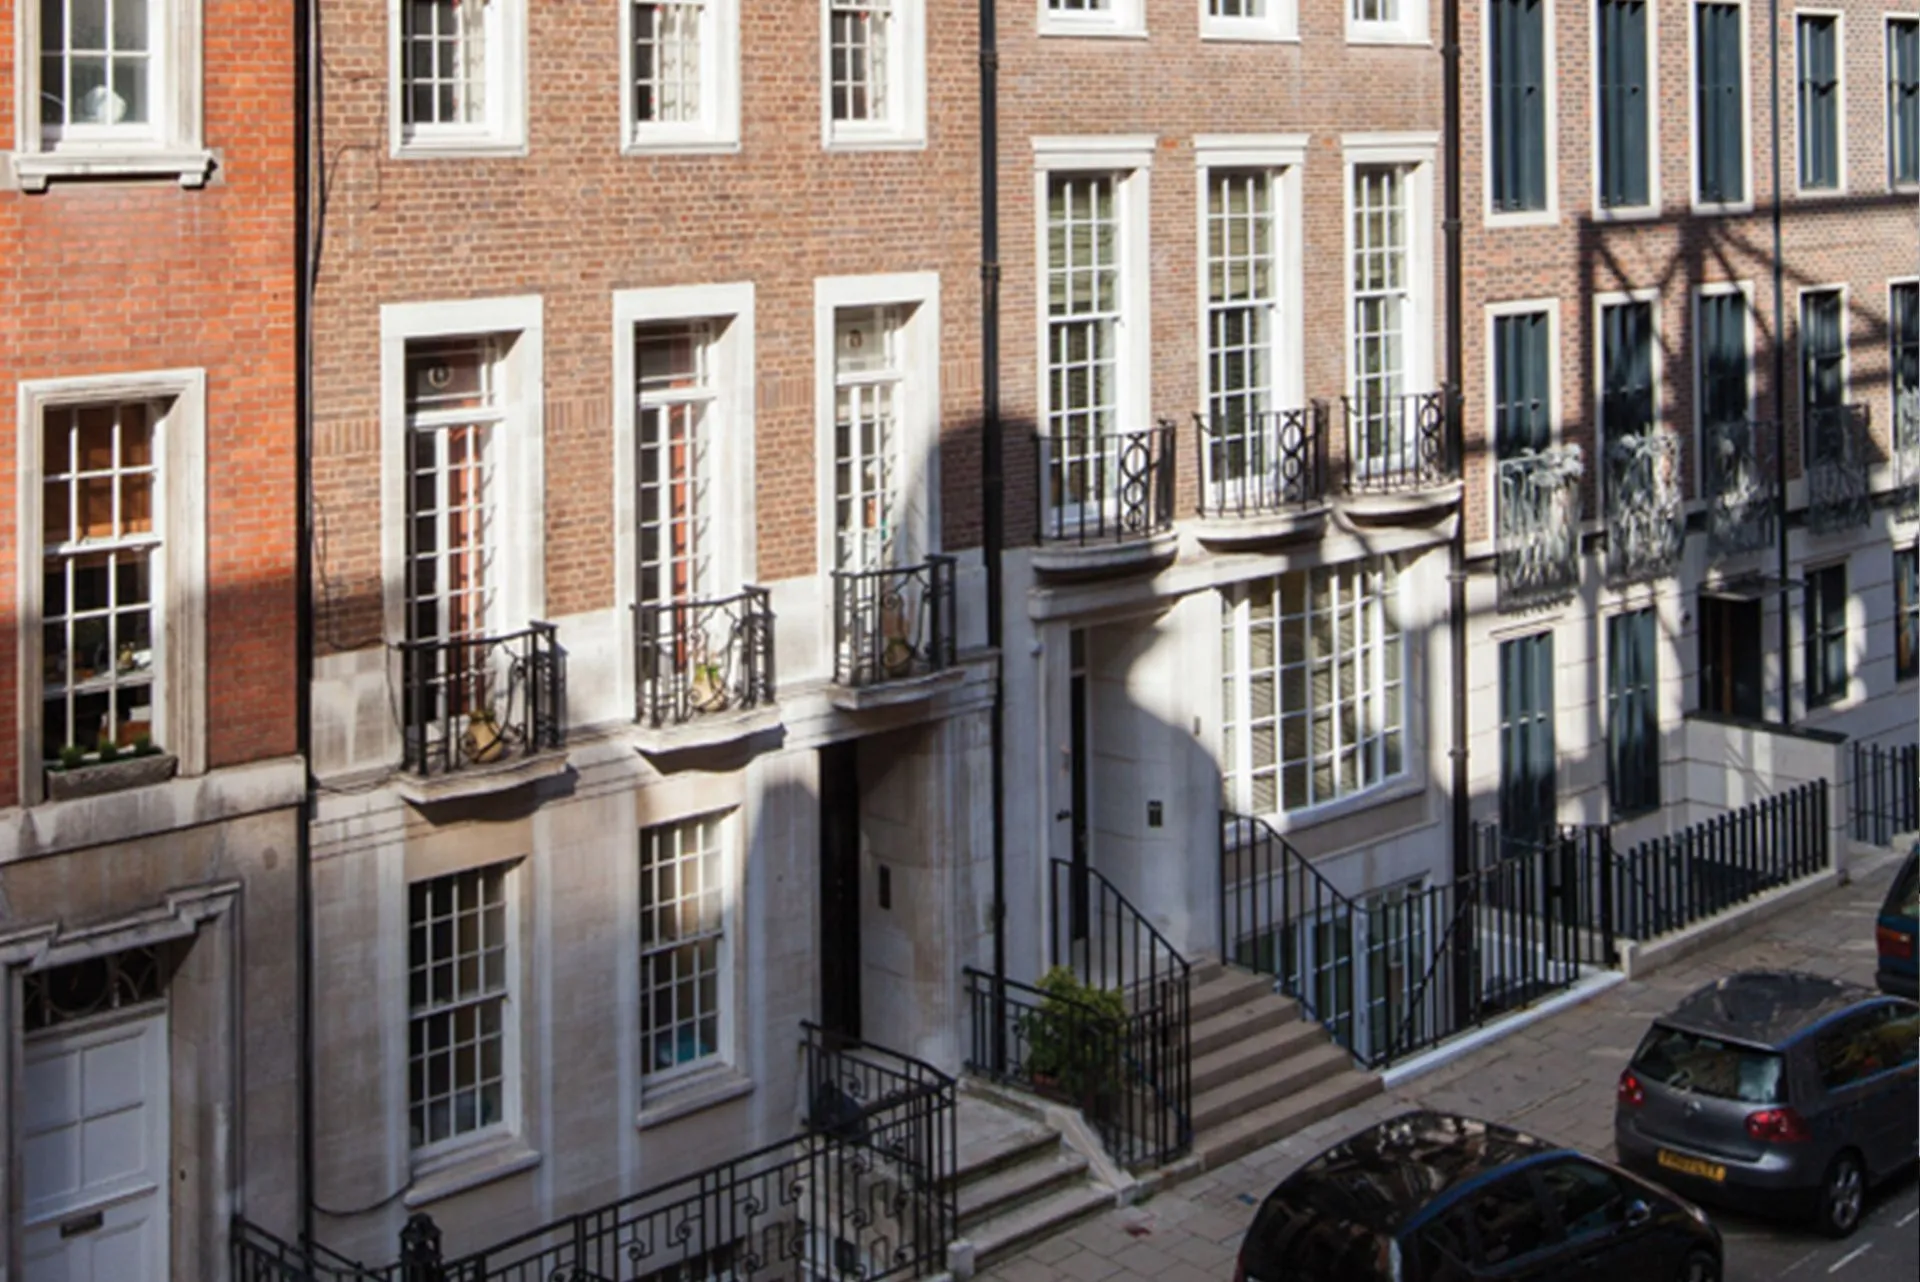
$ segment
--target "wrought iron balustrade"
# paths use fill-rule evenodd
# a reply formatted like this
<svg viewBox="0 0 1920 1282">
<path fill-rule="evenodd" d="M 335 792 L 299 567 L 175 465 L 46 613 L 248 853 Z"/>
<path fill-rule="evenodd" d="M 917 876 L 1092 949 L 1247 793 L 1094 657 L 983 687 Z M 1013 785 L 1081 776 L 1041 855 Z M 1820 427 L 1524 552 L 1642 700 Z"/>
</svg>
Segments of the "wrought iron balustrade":
<svg viewBox="0 0 1920 1282">
<path fill-rule="evenodd" d="M 1039 537 L 1044 541 L 1090 544 L 1141 541 L 1172 528 L 1174 427 L 1164 422 L 1151 429 L 1103 434 L 1036 435 L 1041 497 Z"/>
<path fill-rule="evenodd" d="M 1815 533 L 1830 533 L 1867 524 L 1871 517 L 1870 501 L 1872 450 L 1866 405 L 1856 404 L 1811 408 L 1805 413 L 1809 526 Z"/>
<path fill-rule="evenodd" d="M 1674 434 L 1654 428 L 1608 441 L 1605 498 L 1609 578 L 1617 584 L 1659 579 L 1675 573 L 1684 549 L 1685 525 L 1680 468 L 1680 440 Z"/>
<path fill-rule="evenodd" d="M 943 1243 L 955 1236 L 954 1177 L 957 1163 L 956 1080 L 918 1058 L 858 1039 L 848 1038 L 803 1020 L 806 1125 L 811 1132 L 859 1142 L 934 1176 L 934 1185 L 944 1193 L 919 1208 L 929 1219 L 919 1227 L 926 1240 Z"/>
<path fill-rule="evenodd" d="M 404 770 L 421 776 L 441 775 L 559 749 L 564 739 L 562 712 L 564 661 L 553 624 L 538 621 L 519 631 L 497 636 L 408 641 L 394 644 L 402 670 L 401 710 Z"/>
<path fill-rule="evenodd" d="M 1896 510 L 1899 517 L 1908 520 L 1920 518 L 1920 388 L 1906 388 L 1896 391 L 1894 423 L 1894 461 L 1897 492 Z"/>
<path fill-rule="evenodd" d="M 955 558 L 935 553 L 923 563 L 909 567 L 834 571 L 835 683 L 850 689 L 931 674 L 952 667 L 956 661 L 956 609 Z"/>
<path fill-rule="evenodd" d="M 1200 514 L 1205 517 L 1247 517 L 1269 515 L 1316 504 L 1325 499 L 1329 406 L 1320 400 L 1305 408 L 1194 416 L 1201 478 Z"/>
<path fill-rule="evenodd" d="M 1375 397 L 1344 397 L 1346 485 L 1351 493 L 1389 493 L 1438 487 L 1459 479 L 1460 463 L 1452 412 L 1457 398 L 1451 388 L 1428 392 Z"/>
<path fill-rule="evenodd" d="M 1496 545 L 1499 597 L 1502 608 L 1526 608 L 1569 599 L 1577 588 L 1580 576 L 1580 530 L 1584 463 L 1579 446 L 1566 445 L 1498 460 Z"/>
<path fill-rule="evenodd" d="M 655 728 L 685 724 L 703 715 L 762 706 L 774 701 L 773 618 L 768 589 L 749 585 L 736 595 L 718 599 L 639 603 L 633 607 L 637 722 Z"/>
<path fill-rule="evenodd" d="M 1709 549 L 1716 556 L 1735 555 L 1764 548 L 1772 544 L 1774 527 L 1776 427 L 1773 423 L 1748 419 L 1706 425 L 1703 435 L 1703 469 L 1707 492 Z"/>
</svg>

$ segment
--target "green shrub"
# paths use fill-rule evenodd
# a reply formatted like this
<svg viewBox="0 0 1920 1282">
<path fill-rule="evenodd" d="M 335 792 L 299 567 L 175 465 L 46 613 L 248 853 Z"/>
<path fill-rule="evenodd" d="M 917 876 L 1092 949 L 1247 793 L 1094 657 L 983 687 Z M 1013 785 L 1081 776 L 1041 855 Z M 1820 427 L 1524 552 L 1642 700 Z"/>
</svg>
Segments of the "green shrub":
<svg viewBox="0 0 1920 1282">
<path fill-rule="evenodd" d="M 1045 996 L 1040 1006 L 1021 1017 L 1021 1029 L 1027 1043 L 1026 1070 L 1037 1085 L 1048 1078 L 1063 1095 L 1084 1108 L 1096 1108 L 1120 1086 L 1121 1056 L 1129 1015 L 1125 998 L 1120 992 L 1082 983 L 1068 967 L 1055 966 L 1043 976 L 1038 986 Z"/>
</svg>

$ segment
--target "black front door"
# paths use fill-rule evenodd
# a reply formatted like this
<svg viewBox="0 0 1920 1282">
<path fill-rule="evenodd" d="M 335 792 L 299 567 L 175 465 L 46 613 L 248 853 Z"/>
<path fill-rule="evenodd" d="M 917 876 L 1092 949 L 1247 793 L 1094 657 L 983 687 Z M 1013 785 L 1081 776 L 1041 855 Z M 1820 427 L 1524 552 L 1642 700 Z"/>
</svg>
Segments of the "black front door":
<svg viewBox="0 0 1920 1282">
<path fill-rule="evenodd" d="M 857 739 L 819 748 L 820 800 L 820 1022 L 826 1030 L 853 1038 L 861 1037 L 860 955 L 859 788 L 857 769 Z"/>
<path fill-rule="evenodd" d="M 1760 602 L 1707 596 L 1700 598 L 1700 707 L 1705 712 L 1757 720 L 1762 718 L 1762 610 Z"/>
<path fill-rule="evenodd" d="M 1071 892 L 1071 940 L 1074 945 L 1083 945 L 1088 933 L 1087 871 L 1089 856 L 1089 798 L 1088 681 L 1085 658 L 1085 631 L 1076 629 L 1070 635 L 1070 755 L 1071 857 L 1074 873 Z"/>
</svg>

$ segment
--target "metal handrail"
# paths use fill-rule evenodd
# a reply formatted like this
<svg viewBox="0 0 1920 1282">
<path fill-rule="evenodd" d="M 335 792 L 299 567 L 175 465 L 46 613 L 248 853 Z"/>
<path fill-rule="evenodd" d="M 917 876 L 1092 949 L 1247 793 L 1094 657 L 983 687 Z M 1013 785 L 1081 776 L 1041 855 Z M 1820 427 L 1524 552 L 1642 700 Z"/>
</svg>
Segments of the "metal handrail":
<svg viewBox="0 0 1920 1282">
<path fill-rule="evenodd" d="M 422 776 L 440 775 L 560 748 L 563 742 L 563 661 L 554 624 L 537 621 L 518 631 L 501 635 L 392 642 L 401 664 L 403 769 Z"/>
<path fill-rule="evenodd" d="M 651 727 L 684 724 L 702 715 L 769 704 L 774 701 L 774 621 L 768 588 L 749 585 L 733 596 L 634 604 L 635 721 Z"/>
<path fill-rule="evenodd" d="M 1350 494 L 1386 493 L 1435 488 L 1460 479 L 1457 421 L 1458 396 L 1454 389 L 1445 387 L 1433 391 L 1395 394 L 1376 398 L 1344 396 L 1346 485 Z"/>
<path fill-rule="evenodd" d="M 936 553 L 915 566 L 833 571 L 835 644 L 834 683 L 851 689 L 922 676 L 952 668 L 956 661 L 956 613 L 955 557 Z"/>
<path fill-rule="evenodd" d="M 1323 502 L 1327 488 L 1327 443 L 1330 408 L 1326 402 L 1317 400 L 1303 408 L 1193 415 L 1200 477 L 1199 515 L 1212 518 L 1260 516 L 1313 506 Z"/>
<path fill-rule="evenodd" d="M 1035 438 L 1041 499 L 1038 536 L 1043 542 L 1091 544 L 1142 540 L 1171 529 L 1173 521 L 1174 463 L 1174 428 L 1163 421 L 1155 427 L 1141 430 L 1059 436 L 1040 433 Z"/>
</svg>

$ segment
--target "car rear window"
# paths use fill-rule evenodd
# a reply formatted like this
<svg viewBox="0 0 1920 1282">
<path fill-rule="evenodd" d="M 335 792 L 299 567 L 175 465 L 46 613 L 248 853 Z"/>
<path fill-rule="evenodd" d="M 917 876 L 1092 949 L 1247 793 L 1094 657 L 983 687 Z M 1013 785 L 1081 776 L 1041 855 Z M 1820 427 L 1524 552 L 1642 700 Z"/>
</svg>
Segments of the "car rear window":
<svg viewBox="0 0 1920 1282">
<path fill-rule="evenodd" d="M 1882 909 L 1883 914 L 1913 918 L 1920 915 L 1920 861 L 1910 855 L 1896 878 Z"/>
<path fill-rule="evenodd" d="M 1757 1049 L 1682 1030 L 1656 1025 L 1645 1037 L 1631 1063 L 1631 1070 L 1643 1080 L 1708 1096 L 1753 1103 L 1776 1104 L 1785 1099 L 1784 1062 L 1778 1053 Z"/>
</svg>

